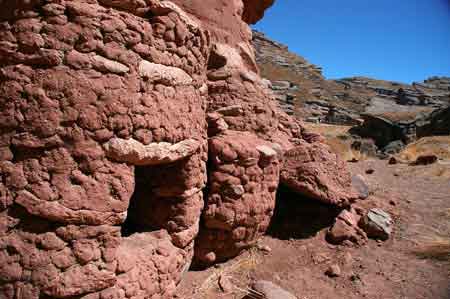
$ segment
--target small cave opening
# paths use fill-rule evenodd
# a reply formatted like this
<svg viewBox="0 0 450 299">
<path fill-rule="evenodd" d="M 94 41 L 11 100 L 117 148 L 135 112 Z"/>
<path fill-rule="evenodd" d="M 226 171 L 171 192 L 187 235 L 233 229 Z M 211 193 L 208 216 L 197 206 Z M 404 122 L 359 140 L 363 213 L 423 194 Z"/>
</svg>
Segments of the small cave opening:
<svg viewBox="0 0 450 299">
<path fill-rule="evenodd" d="M 130 200 L 126 219 L 121 228 L 121 233 L 123 237 L 127 237 L 135 233 L 149 232 L 160 229 L 146 223 L 145 215 L 147 214 L 149 219 L 154 212 L 152 211 L 151 188 L 150 188 L 147 174 L 157 171 L 155 167 L 145 166 L 135 166 L 134 174 L 135 182 L 135 188 Z"/>
<path fill-rule="evenodd" d="M 282 240 L 295 239 L 306 239 L 314 236 L 323 229 L 329 227 L 333 224 L 335 219 L 341 211 L 341 209 L 298 194 L 280 184 L 277 193 L 275 210 L 268 229 L 267 234 L 272 237 Z"/>
</svg>

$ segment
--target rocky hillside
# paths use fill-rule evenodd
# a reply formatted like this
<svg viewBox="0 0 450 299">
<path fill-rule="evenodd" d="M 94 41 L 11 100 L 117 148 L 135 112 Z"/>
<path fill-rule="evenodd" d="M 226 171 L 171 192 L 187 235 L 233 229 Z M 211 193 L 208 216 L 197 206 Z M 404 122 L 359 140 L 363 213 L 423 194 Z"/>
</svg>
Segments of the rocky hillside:
<svg viewBox="0 0 450 299">
<path fill-rule="evenodd" d="M 316 122 L 325 122 L 337 124 L 357 124 L 362 114 L 366 113 L 374 115 L 395 114 L 394 118 L 405 120 L 414 119 L 420 114 L 450 105 L 450 77 L 432 77 L 422 82 L 411 85 L 362 77 L 345 78 L 337 80 L 326 80 L 321 72 L 321 68 L 311 64 L 301 57 L 289 51 L 288 47 L 271 40 L 262 33 L 253 31 L 253 44 L 256 50 L 256 58 L 261 71 L 262 77 L 269 79 L 282 107 L 289 113 L 294 113 L 298 116 Z"/>
</svg>

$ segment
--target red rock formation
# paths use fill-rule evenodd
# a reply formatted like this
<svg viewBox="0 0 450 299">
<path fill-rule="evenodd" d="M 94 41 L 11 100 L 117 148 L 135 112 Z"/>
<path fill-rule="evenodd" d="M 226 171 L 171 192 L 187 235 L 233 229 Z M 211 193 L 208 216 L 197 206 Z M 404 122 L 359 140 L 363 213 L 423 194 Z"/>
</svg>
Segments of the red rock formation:
<svg viewBox="0 0 450 299">
<path fill-rule="evenodd" d="M 351 244 L 364 245 L 367 241 L 367 235 L 363 230 L 358 227 L 358 223 L 360 220 L 361 216 L 357 214 L 354 210 L 349 211 L 344 209 L 338 216 L 335 220 L 335 223 L 330 228 L 327 232 L 327 239 L 330 243 L 335 244 Z"/>
<path fill-rule="evenodd" d="M 274 149 L 275 145 L 265 141 L 248 132 L 228 131 L 224 134 L 211 138 L 209 144 L 209 160 L 211 165 L 209 170 L 207 203 L 202 217 L 203 225 L 196 243 L 195 255 L 199 264 L 206 265 L 225 260 L 236 255 L 243 249 L 250 247 L 267 230 L 275 204 L 275 195 L 278 185 L 280 156 Z"/>
<path fill-rule="evenodd" d="M 230 1 L 227 18 L 213 18 L 214 12 L 221 11 L 220 2 L 206 2 L 192 1 L 198 5 L 187 9 L 192 12 L 207 11 L 200 19 L 203 25 L 211 32 L 212 47 L 207 67 L 208 105 L 209 134 L 212 138 L 210 142 L 209 157 L 212 167 L 209 171 L 208 193 L 202 218 L 203 225 L 196 243 L 196 261 L 203 266 L 235 256 L 244 248 L 249 247 L 267 229 L 275 204 L 275 195 L 279 169 L 278 163 L 281 156 L 277 158 L 277 165 L 265 168 L 251 167 L 248 171 L 255 171 L 252 190 L 245 190 L 241 197 L 231 200 L 222 193 L 222 188 L 228 189 L 227 183 L 218 181 L 216 176 L 220 177 L 227 173 L 224 169 L 231 171 L 238 189 L 247 184 L 245 176 L 246 167 L 242 165 L 248 155 L 256 160 L 260 158 L 254 148 L 258 145 L 270 145 L 282 151 L 290 148 L 301 139 L 301 127 L 296 121 L 280 111 L 268 90 L 258 75 L 253 49 L 251 45 L 251 32 L 247 24 L 242 19 L 242 12 L 251 10 L 251 2 L 245 2 L 245 8 L 240 1 Z M 233 154 L 240 150 L 244 155 L 225 161 L 216 161 L 223 146 Z M 253 6 L 255 12 L 254 21 L 259 10 L 266 8 L 267 3 L 259 2 Z M 245 154 L 245 148 L 251 148 L 254 154 Z M 220 135 L 228 129 L 233 131 Z M 270 191 L 263 187 L 268 184 Z M 264 170 L 271 174 L 263 175 Z"/>
<path fill-rule="evenodd" d="M 250 246 L 266 229 L 273 211 L 282 152 L 302 143 L 302 129 L 299 123 L 280 111 L 259 76 L 250 42 L 251 32 L 246 22 L 255 22 L 272 1 L 224 1 L 94 0 L 14 0 L 1 2 L 0 25 L 0 292 L 4 298 L 82 298 L 87 299 L 120 298 L 170 298 L 184 271 L 188 269 L 194 254 L 194 241 L 200 229 L 196 247 L 198 261 L 207 264 L 234 256 L 243 248 Z M 206 184 L 208 133 L 211 164 L 206 199 L 202 190 Z M 324 194 L 320 199 L 341 202 L 330 194 Z M 198 226 L 203 209 L 203 227 Z"/>
<path fill-rule="evenodd" d="M 302 144 L 290 150 L 285 153 L 285 162 L 282 169 L 280 177 L 281 183 L 294 191 L 311 198 L 327 203 L 339 206 L 348 206 L 358 197 L 353 191 L 351 177 L 344 161 L 343 161 L 325 145 L 321 143 L 311 143 L 302 142 Z"/>
<path fill-rule="evenodd" d="M 264 13 L 267 8 L 273 5 L 274 1 L 275 0 L 244 0 L 244 5 L 243 20 L 249 24 L 254 24 L 264 16 Z"/>
<path fill-rule="evenodd" d="M 210 46 L 208 33 L 184 12 L 170 2 L 148 1 L 9 1 L 0 19 L 0 106 L 1 148 L 0 177 L 1 210 L 0 223 L 0 293 L 6 298 L 92 298 L 132 298 L 157 296 L 170 297 L 184 270 L 188 269 L 193 253 L 193 240 L 198 230 L 199 215 L 203 205 L 201 189 L 205 183 L 206 138 L 205 105 L 201 93 Z M 121 227 L 127 215 L 130 199 L 140 208 L 139 213 L 130 208 L 127 224 L 139 215 L 143 215 L 138 227 L 125 227 L 124 232 L 156 231 L 152 233 L 122 236 Z M 135 174 L 145 169 L 150 180 L 135 180 Z"/>
</svg>

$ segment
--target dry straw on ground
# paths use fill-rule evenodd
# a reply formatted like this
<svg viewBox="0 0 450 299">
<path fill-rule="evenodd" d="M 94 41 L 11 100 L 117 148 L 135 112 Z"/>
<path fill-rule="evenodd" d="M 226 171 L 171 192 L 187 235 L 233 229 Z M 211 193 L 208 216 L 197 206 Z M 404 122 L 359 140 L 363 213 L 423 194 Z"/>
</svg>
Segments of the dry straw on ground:
<svg viewBox="0 0 450 299">
<path fill-rule="evenodd" d="M 434 238 L 427 241 L 425 241 L 421 244 L 417 246 L 417 247 L 414 251 L 415 254 L 422 258 L 433 259 L 444 261 L 450 261 L 450 239 L 448 238 L 439 237 L 435 236 Z"/>
<path fill-rule="evenodd" d="M 224 266 L 213 270 L 213 271 L 194 292 L 194 298 L 197 299 L 205 298 L 208 293 L 218 288 L 219 284 L 218 282 L 221 277 L 225 276 L 229 279 L 233 286 L 232 294 L 235 298 L 242 299 L 240 298 L 264 299 L 259 293 L 251 289 L 245 285 L 246 278 L 250 272 L 257 267 L 257 265 L 261 263 L 262 254 L 255 248 L 253 248 L 244 253 L 237 261 L 229 265 L 224 265 Z"/>
</svg>

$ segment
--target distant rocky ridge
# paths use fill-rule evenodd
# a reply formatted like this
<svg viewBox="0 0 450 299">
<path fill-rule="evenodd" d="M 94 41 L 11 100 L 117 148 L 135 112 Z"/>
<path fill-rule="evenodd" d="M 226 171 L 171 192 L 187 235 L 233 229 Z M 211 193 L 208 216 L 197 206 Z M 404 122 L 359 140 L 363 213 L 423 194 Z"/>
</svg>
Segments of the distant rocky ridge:
<svg viewBox="0 0 450 299">
<path fill-rule="evenodd" d="M 431 77 L 420 83 L 407 84 L 374 79 L 363 77 L 354 77 L 335 80 L 326 80 L 322 74 L 322 69 L 294 53 L 290 52 L 288 47 L 270 39 L 261 32 L 253 31 L 253 43 L 256 50 L 256 59 L 261 71 L 261 75 L 271 81 L 273 90 L 282 107 L 289 113 L 294 113 L 298 116 L 311 121 L 354 125 L 366 113 L 373 115 L 379 115 L 387 113 L 400 113 L 403 118 L 413 119 L 422 114 L 426 114 L 436 109 L 443 108 L 450 105 L 450 77 Z"/>
<path fill-rule="evenodd" d="M 253 43 L 256 53 L 256 60 L 261 71 L 261 76 L 267 79 L 266 83 L 273 91 L 280 107 L 287 113 L 310 122 L 342 125 L 361 126 L 352 131 L 362 136 L 373 139 L 381 149 L 393 142 L 400 144 L 408 143 L 422 136 L 450 134 L 449 113 L 446 107 L 450 106 L 450 77 L 431 77 L 419 83 L 407 84 L 363 77 L 353 77 L 334 80 L 328 80 L 323 76 L 321 68 L 309 62 L 302 57 L 289 51 L 288 47 L 270 39 L 261 32 L 253 31 Z"/>
</svg>

